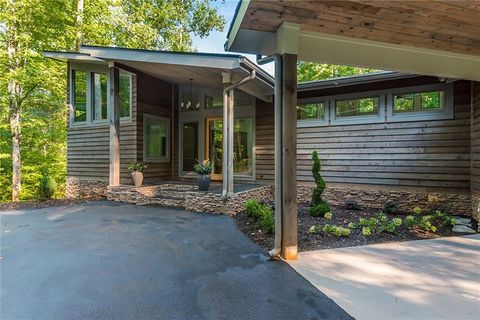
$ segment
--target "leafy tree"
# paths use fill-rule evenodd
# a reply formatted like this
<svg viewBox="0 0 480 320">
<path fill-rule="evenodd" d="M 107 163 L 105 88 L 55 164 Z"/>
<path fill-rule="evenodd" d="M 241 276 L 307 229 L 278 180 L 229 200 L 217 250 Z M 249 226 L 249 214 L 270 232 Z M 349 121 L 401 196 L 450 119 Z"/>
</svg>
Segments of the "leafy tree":
<svg viewBox="0 0 480 320">
<path fill-rule="evenodd" d="M 0 201 L 38 198 L 38 188 L 42 170 L 48 169 L 51 178 L 60 183 L 57 196 L 61 195 L 64 185 L 66 173 L 66 64 L 43 58 L 43 50 L 73 50 L 81 44 L 116 46 L 133 48 L 193 51 L 191 35 L 206 36 L 213 30 L 222 30 L 225 22 L 208 0 L 14 0 L 0 0 L 0 186 Z"/>
<path fill-rule="evenodd" d="M 319 80 L 337 77 L 350 76 L 358 74 L 362 74 L 375 71 L 374 69 L 362 68 L 347 66 L 314 63 L 310 62 L 300 61 L 297 67 L 297 76 L 298 82 L 303 82 L 310 81 Z"/>
</svg>

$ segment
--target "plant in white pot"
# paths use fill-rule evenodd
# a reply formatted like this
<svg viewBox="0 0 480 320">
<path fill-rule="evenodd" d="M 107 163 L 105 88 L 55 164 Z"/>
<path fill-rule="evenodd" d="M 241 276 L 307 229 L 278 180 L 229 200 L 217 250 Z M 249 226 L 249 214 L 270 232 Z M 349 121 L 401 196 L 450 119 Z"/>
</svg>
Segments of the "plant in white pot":
<svg viewBox="0 0 480 320">
<path fill-rule="evenodd" d="M 128 168 L 131 172 L 132 178 L 135 186 L 138 187 L 142 185 L 143 181 L 143 172 L 147 167 L 143 162 L 139 161 L 137 161 L 129 166 Z"/>
<path fill-rule="evenodd" d="M 196 171 L 198 175 L 197 178 L 198 187 L 200 191 L 208 191 L 210 186 L 211 181 L 211 177 L 210 175 L 213 169 L 213 167 L 209 160 L 205 160 L 201 162 L 196 161 L 198 162 L 197 163 L 194 167 L 195 173 Z"/>
</svg>

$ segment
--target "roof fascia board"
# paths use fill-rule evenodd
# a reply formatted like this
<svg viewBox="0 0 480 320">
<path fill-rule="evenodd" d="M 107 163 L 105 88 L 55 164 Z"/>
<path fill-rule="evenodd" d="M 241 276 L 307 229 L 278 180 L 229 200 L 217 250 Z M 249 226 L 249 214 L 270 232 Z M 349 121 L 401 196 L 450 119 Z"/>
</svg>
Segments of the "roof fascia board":
<svg viewBox="0 0 480 320">
<path fill-rule="evenodd" d="M 50 51 L 44 51 L 44 53 L 43 53 L 45 57 L 57 60 L 64 62 L 71 61 L 91 62 L 98 63 L 102 63 L 102 64 L 106 63 L 106 61 L 95 57 L 90 56 L 89 54 L 73 52 Z"/>
<path fill-rule="evenodd" d="M 240 29 L 243 19 L 250 4 L 250 0 L 240 0 L 240 1 L 237 5 L 236 11 L 227 34 L 227 40 L 225 44 L 225 51 L 235 51 L 230 49 L 235 41 L 236 38 Z"/>
<path fill-rule="evenodd" d="M 299 32 L 299 41 L 298 60 L 344 65 L 349 65 L 387 70 L 393 70 L 401 72 L 457 79 L 480 80 L 480 56 L 452 53 L 441 51 L 390 44 L 354 38 L 323 34 L 315 32 Z"/>
<path fill-rule="evenodd" d="M 240 59 L 235 56 L 230 57 L 222 56 L 193 54 L 189 54 L 166 52 L 162 52 L 135 50 L 120 48 L 92 47 L 85 46 L 80 47 L 80 53 L 85 53 L 98 58 L 106 60 L 117 60 L 132 61 L 156 63 L 202 67 L 226 69 L 234 69 L 240 67 Z"/>
</svg>

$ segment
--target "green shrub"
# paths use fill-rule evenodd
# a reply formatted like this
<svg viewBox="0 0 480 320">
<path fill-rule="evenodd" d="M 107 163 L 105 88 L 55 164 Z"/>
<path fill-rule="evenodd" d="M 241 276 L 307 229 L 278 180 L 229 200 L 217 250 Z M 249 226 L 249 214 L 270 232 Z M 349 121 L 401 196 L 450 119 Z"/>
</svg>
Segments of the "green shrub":
<svg viewBox="0 0 480 320">
<path fill-rule="evenodd" d="M 417 206 L 417 208 L 416 206 L 413 210 L 413 213 L 416 215 L 420 215 L 422 213 L 422 209 L 421 208 Z"/>
<path fill-rule="evenodd" d="M 322 199 L 322 194 L 326 186 L 326 184 L 320 173 L 321 169 L 321 162 L 319 157 L 317 151 L 313 151 L 312 156 L 313 164 L 312 169 L 312 173 L 316 186 L 313 191 L 311 201 L 310 214 L 315 217 L 325 216 L 325 212 L 326 213 L 331 211 L 329 205 L 326 201 Z"/>
<path fill-rule="evenodd" d="M 254 219 L 260 228 L 265 232 L 269 233 L 273 232 L 274 226 L 274 219 L 273 214 L 271 209 L 268 205 L 260 203 L 257 199 L 250 199 L 245 202 L 244 207 L 246 214 Z"/>
<path fill-rule="evenodd" d="M 348 199 L 345 201 L 345 205 L 346 209 L 351 210 L 360 210 L 361 208 L 361 206 L 353 199 Z"/>
<path fill-rule="evenodd" d="M 359 228 L 358 227 L 358 225 L 357 224 L 353 222 L 349 222 L 348 227 L 348 228 L 353 229 Z"/>
<path fill-rule="evenodd" d="M 337 237 L 343 237 L 341 236 L 348 237 L 350 234 L 350 229 L 339 226 L 338 226 L 326 224 L 325 225 L 322 229 L 323 232 L 327 235 L 329 235 Z"/>
<path fill-rule="evenodd" d="M 404 224 L 409 228 L 413 227 L 416 223 L 416 217 L 412 215 L 407 215 L 405 219 L 405 220 Z"/>
<path fill-rule="evenodd" d="M 311 234 L 318 234 L 321 230 L 322 229 L 318 226 L 316 225 L 312 225 L 314 226 L 311 226 L 308 232 Z"/>
<path fill-rule="evenodd" d="M 57 190 L 57 184 L 55 180 L 49 176 L 48 171 L 45 171 L 41 174 L 43 174 L 42 178 L 40 180 L 39 186 L 40 196 L 44 199 L 48 199 L 52 197 L 55 193 Z"/>
<path fill-rule="evenodd" d="M 333 214 L 331 212 L 327 212 L 326 214 L 325 212 L 324 218 L 327 220 L 331 220 L 333 218 Z"/>
<path fill-rule="evenodd" d="M 362 234 L 366 237 L 370 236 L 372 234 L 372 230 L 369 227 L 365 226 L 363 227 L 362 228 Z"/>
<path fill-rule="evenodd" d="M 377 225 L 379 220 L 377 218 L 373 217 L 372 217 L 368 219 L 362 218 L 359 219 L 359 226 L 366 227 L 367 227 L 372 230 L 374 230 L 375 229 Z"/>
<path fill-rule="evenodd" d="M 310 207 L 309 211 L 311 216 L 316 217 L 321 217 L 325 216 L 326 213 L 331 212 L 331 209 L 328 203 L 322 200 L 322 202 L 314 206 Z"/>
<path fill-rule="evenodd" d="M 443 227 L 447 225 L 455 225 L 457 221 L 453 217 L 445 212 L 438 210 L 431 214 L 421 216 L 422 211 L 419 207 L 415 207 L 413 210 L 414 215 L 408 215 L 405 220 L 405 225 L 409 228 L 418 228 L 427 231 L 435 233 L 439 227 Z"/>
</svg>

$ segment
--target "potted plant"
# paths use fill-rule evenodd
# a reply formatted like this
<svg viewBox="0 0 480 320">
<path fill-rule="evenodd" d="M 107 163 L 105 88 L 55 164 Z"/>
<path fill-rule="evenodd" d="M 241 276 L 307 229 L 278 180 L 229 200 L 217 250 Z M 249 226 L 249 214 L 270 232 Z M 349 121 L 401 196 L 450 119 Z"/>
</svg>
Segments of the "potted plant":
<svg viewBox="0 0 480 320">
<path fill-rule="evenodd" d="M 208 191 L 210 186 L 211 180 L 210 174 L 211 174 L 213 168 L 212 165 L 209 160 L 205 160 L 201 162 L 197 161 L 197 163 L 194 167 L 195 173 L 196 171 L 198 175 L 197 178 L 198 187 L 200 191 Z"/>
<path fill-rule="evenodd" d="M 132 178 L 135 186 L 138 187 L 142 185 L 143 181 L 143 172 L 147 167 L 143 162 L 139 161 L 137 161 L 129 166 L 128 168 L 131 172 Z"/>
</svg>

